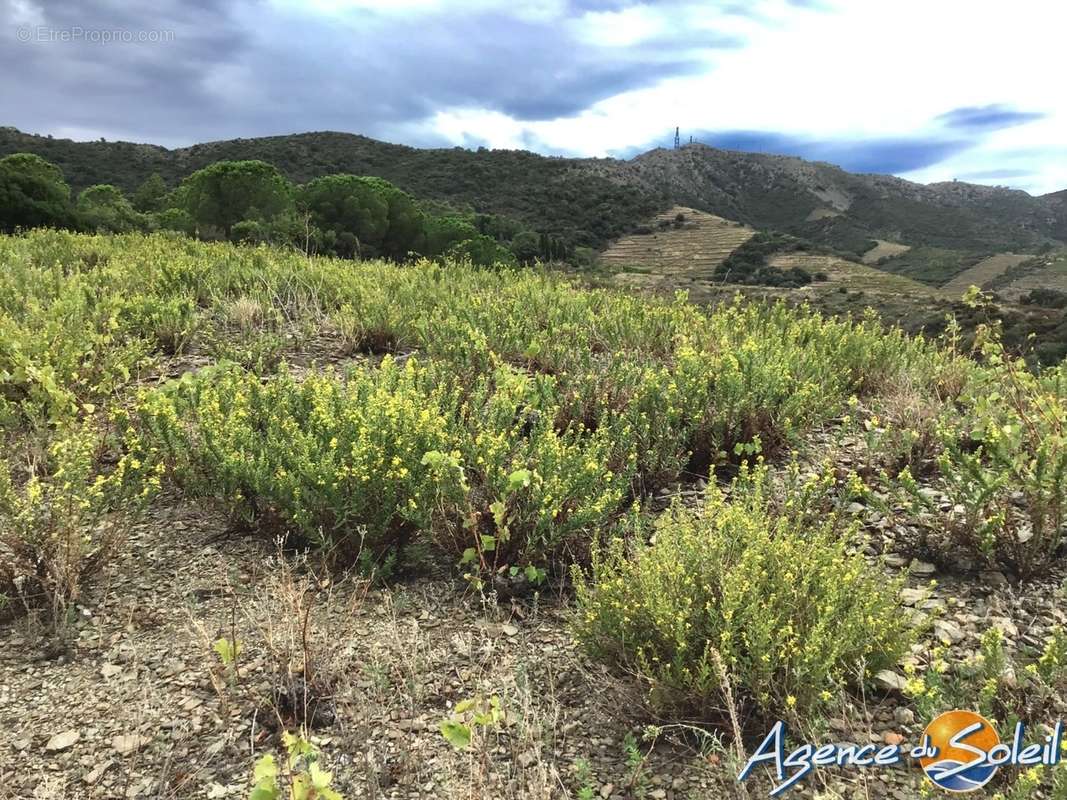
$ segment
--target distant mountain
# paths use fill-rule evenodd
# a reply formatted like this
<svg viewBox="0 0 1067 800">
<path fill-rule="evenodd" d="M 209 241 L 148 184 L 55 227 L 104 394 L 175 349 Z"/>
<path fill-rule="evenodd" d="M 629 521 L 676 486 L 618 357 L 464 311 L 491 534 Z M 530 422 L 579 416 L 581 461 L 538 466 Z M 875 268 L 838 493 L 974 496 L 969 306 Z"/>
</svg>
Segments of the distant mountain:
<svg viewBox="0 0 1067 800">
<path fill-rule="evenodd" d="M 962 250 L 1027 250 L 1050 240 L 1067 240 L 1067 192 L 1035 198 L 1022 191 L 957 182 L 924 185 L 885 175 L 851 174 L 831 164 L 805 161 L 799 158 L 721 150 L 696 144 L 676 150 L 655 149 L 617 166 L 627 181 L 670 192 L 675 201 L 762 228 L 778 229 L 850 252 L 863 252 L 873 239 Z"/>
<path fill-rule="evenodd" d="M 1067 243 L 1067 191 L 1036 197 L 1020 191 L 957 182 L 922 185 L 891 176 L 851 174 L 833 165 L 790 157 L 721 150 L 694 143 L 676 150 L 655 149 L 629 160 L 546 157 L 524 151 L 411 148 L 344 133 L 324 132 L 214 142 L 178 149 L 122 142 L 76 142 L 22 133 L 12 128 L 0 128 L 0 155 L 31 151 L 59 165 L 75 190 L 96 183 L 113 183 L 130 192 L 155 171 L 172 187 L 191 172 L 217 160 L 258 158 L 273 163 L 294 182 L 336 172 L 379 176 L 418 196 L 481 212 L 511 215 L 536 229 L 565 236 L 576 244 L 600 247 L 675 203 L 761 228 L 781 230 L 848 253 L 863 254 L 876 239 L 960 252 L 1031 252 L 1045 243 Z"/>
</svg>

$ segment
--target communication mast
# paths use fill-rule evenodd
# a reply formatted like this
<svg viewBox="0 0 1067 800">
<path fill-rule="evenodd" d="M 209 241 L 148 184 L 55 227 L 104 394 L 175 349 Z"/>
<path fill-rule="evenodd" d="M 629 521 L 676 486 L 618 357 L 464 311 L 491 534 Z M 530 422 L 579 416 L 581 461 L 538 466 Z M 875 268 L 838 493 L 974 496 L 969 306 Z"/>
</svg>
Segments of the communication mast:
<svg viewBox="0 0 1067 800">
<path fill-rule="evenodd" d="M 679 149 L 681 145 L 680 140 L 680 126 L 676 126 L 676 130 L 674 138 L 674 148 Z"/>
</svg>

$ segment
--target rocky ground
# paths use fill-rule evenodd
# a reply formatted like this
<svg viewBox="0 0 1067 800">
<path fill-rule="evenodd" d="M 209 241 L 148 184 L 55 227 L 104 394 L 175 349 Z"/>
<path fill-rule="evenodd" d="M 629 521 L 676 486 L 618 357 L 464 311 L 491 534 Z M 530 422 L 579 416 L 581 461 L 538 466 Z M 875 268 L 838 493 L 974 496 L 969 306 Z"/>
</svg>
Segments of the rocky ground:
<svg viewBox="0 0 1067 800">
<path fill-rule="evenodd" d="M 652 736 L 632 685 L 582 658 L 568 632 L 569 605 L 563 588 L 511 599 L 481 597 L 445 574 L 421 574 L 382 588 L 353 577 L 326 577 L 294 553 L 281 553 L 272 543 L 239 537 L 207 507 L 172 497 L 161 500 L 132 528 L 127 546 L 76 609 L 61 640 L 46 636 L 27 619 L 0 627 L 0 705 L 5 735 L 0 741 L 0 798 L 246 798 L 254 758 L 277 749 L 279 732 L 307 723 L 338 788 L 346 798 L 485 797 L 699 798 L 766 797 L 767 775 L 738 785 L 739 760 L 728 738 L 704 735 L 685 725 L 664 725 Z M 949 646 L 953 661 L 974 654 L 985 629 L 1000 627 L 1011 650 L 1042 646 L 1052 625 L 1067 625 L 1062 573 L 1022 585 L 995 571 L 953 576 L 907 552 L 908 527 L 866 505 L 847 507 L 868 534 L 867 552 L 883 557 L 887 576 L 907 574 L 904 604 L 931 623 L 925 642 L 911 656 L 921 666 L 936 645 Z M 911 743 L 920 740 L 923 723 L 902 696 L 903 673 L 882 673 L 869 693 L 850 698 L 825 723 L 821 741 Z M 823 771 L 792 796 L 918 798 L 921 773 L 902 768 L 863 772 Z M 455 751 L 438 730 L 458 701 L 498 696 L 505 720 L 476 738 L 471 750 Z M 219 638 L 241 643 L 235 665 L 226 666 L 212 646 Z M 687 501 L 699 501 L 700 482 L 677 489 Z"/>
</svg>

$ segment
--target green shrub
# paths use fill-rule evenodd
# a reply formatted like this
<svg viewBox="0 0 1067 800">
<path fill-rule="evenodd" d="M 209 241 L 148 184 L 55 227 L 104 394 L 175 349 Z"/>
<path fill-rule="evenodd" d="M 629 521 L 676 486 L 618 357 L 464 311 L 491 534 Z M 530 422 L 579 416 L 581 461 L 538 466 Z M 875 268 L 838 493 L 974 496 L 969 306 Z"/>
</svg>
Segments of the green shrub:
<svg viewBox="0 0 1067 800">
<path fill-rule="evenodd" d="M 505 567 L 541 567 L 559 558 L 582 560 L 598 529 L 613 518 L 630 492 L 634 461 L 626 456 L 630 442 L 620 442 L 609 427 L 591 432 L 578 425 L 559 431 L 553 425 L 553 402 L 546 378 L 530 376 L 509 368 L 499 368 L 493 376 L 473 389 L 462 412 L 467 424 L 455 434 L 469 488 L 463 527 L 451 529 L 444 542 L 467 562 L 475 562 L 484 572 L 496 572 Z"/>
<path fill-rule="evenodd" d="M 197 327 L 196 305 L 193 298 L 186 296 L 139 295 L 129 299 L 125 313 L 129 318 L 128 325 L 141 336 L 153 343 L 163 354 L 174 355 L 183 352 L 191 340 Z"/>
<path fill-rule="evenodd" d="M 895 585 L 868 567 L 860 555 L 848 555 L 845 541 L 824 516 L 818 524 L 802 518 L 796 508 L 772 514 L 766 491 L 766 473 L 762 468 L 750 476 L 744 472 L 732 489 L 733 500 L 711 487 L 704 508 L 695 511 L 676 506 L 656 520 L 650 544 L 638 541 L 628 548 L 619 539 L 594 557 L 591 576 L 575 571 L 578 608 L 574 627 L 578 639 L 591 653 L 637 675 L 648 685 L 653 706 L 694 711 L 708 718 L 725 708 L 722 677 L 715 661 L 720 658 L 735 693 L 768 715 L 806 716 L 864 667 L 869 671 L 896 662 L 914 638 L 909 622 L 895 600 Z"/>
<path fill-rule="evenodd" d="M 264 755 L 256 761 L 253 772 L 253 786 L 247 800 L 284 800 L 287 796 L 291 800 L 343 800 L 342 795 L 332 788 L 333 775 L 319 766 L 320 754 L 317 748 L 301 734 L 293 734 L 286 731 L 281 737 L 287 756 L 280 768 L 273 755 Z"/>
<path fill-rule="evenodd" d="M 937 646 L 930 652 L 923 670 L 913 663 L 905 664 L 904 671 L 907 679 L 904 692 L 912 701 L 921 718 L 931 719 L 948 708 L 971 708 L 987 718 L 1011 726 L 1019 719 L 1029 725 L 1042 722 L 1056 706 L 1059 693 L 1067 686 L 1067 640 L 1062 627 L 1053 627 L 1040 648 L 1023 647 L 1018 653 L 1007 643 L 1000 627 L 990 627 L 982 634 L 977 652 L 962 659 L 948 646 Z"/>
<path fill-rule="evenodd" d="M 59 625 L 72 604 L 81 597 L 86 580 L 103 567 L 122 542 L 131 515 L 154 495 L 160 484 L 161 465 L 140 449 L 128 428 L 123 452 L 112 469 L 102 467 L 101 452 L 115 445 L 100 427 L 88 423 L 60 431 L 49 446 L 47 462 L 37 475 L 15 476 L 6 461 L 0 461 L 0 611 L 27 611 L 41 608 Z M 125 417 L 119 413 L 114 422 L 126 430 Z"/>
<path fill-rule="evenodd" d="M 1006 355 L 995 329 L 980 329 L 977 344 L 985 365 L 975 373 L 958 401 L 962 412 L 946 418 L 938 433 L 942 450 L 939 457 L 940 479 L 937 487 L 947 494 L 950 508 L 946 512 L 905 473 L 903 482 L 915 502 L 929 514 L 944 540 L 941 544 L 950 559 L 952 548 L 961 548 L 966 555 L 992 567 L 1007 569 L 1025 577 L 1046 571 L 1062 546 L 1067 499 L 1067 376 L 1060 367 L 1037 374 L 1031 373 L 1023 361 Z"/>
<path fill-rule="evenodd" d="M 216 498 L 237 522 L 269 534 L 295 533 L 344 564 L 357 560 L 366 568 L 388 572 L 411 535 L 431 528 L 436 515 L 457 507 L 463 473 L 423 458 L 429 452 L 452 453 L 452 437 L 441 409 L 441 393 L 420 389 L 421 371 L 413 360 L 402 367 L 387 359 L 379 370 L 368 373 L 356 372 L 344 381 L 329 373 L 309 375 L 300 383 L 284 371 L 266 381 L 232 367 L 215 370 L 199 378 L 190 378 L 167 391 L 145 395 L 140 408 L 149 436 L 166 449 L 187 491 Z"/>
<path fill-rule="evenodd" d="M 38 424 L 42 421 L 59 422 L 81 412 L 82 405 L 109 397 L 133 376 L 148 355 L 149 345 L 125 324 L 127 300 L 121 293 L 101 290 L 111 282 L 114 268 L 107 263 L 107 256 L 84 246 L 100 240 L 48 231 L 32 241 L 33 256 L 23 250 L 22 257 L 6 257 L 0 276 L 0 412 L 0 416 L 16 417 Z"/>
</svg>

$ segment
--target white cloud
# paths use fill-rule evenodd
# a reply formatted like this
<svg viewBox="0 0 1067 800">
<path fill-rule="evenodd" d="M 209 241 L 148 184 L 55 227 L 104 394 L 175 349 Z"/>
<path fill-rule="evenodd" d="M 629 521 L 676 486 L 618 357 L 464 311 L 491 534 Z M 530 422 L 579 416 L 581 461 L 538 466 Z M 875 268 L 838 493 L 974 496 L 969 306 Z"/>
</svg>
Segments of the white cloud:
<svg viewBox="0 0 1067 800">
<path fill-rule="evenodd" d="M 653 39 L 667 30 L 670 22 L 666 16 L 649 6 L 633 6 L 617 11 L 588 12 L 572 22 L 570 26 L 574 31 L 578 40 L 587 44 L 614 47 L 626 47 Z"/>
<path fill-rule="evenodd" d="M 909 175 L 922 180 L 950 179 L 959 174 L 998 170 L 1008 161 L 1034 173 L 1022 183 L 1036 192 L 1067 187 L 1067 168 L 1048 162 L 1042 153 L 1067 141 L 1067 95 L 1062 88 L 1062 38 L 1067 20 L 1067 6 L 1036 0 L 1016 0 L 1011 6 L 980 0 L 897 0 L 893 3 L 855 0 L 824 11 L 796 7 L 779 0 L 754 5 L 759 20 L 723 13 L 706 4 L 678 7 L 645 6 L 614 12 L 588 13 L 571 22 L 590 43 L 623 47 L 646 41 L 671 28 L 746 35 L 744 48 L 714 50 L 703 75 L 666 79 L 657 85 L 608 98 L 574 117 L 523 124 L 473 109 L 437 113 L 435 130 L 458 144 L 476 136 L 496 147 L 516 147 L 527 136 L 553 149 L 598 156 L 657 138 L 666 145 L 676 124 L 687 130 L 757 130 L 814 138 L 860 141 L 876 137 L 973 137 L 976 146 L 941 164 Z M 964 131 L 946 131 L 935 117 L 955 108 L 993 104 L 1048 114 L 1044 120 L 982 136 Z M 1029 155 L 1010 156 L 1013 151 L 1029 151 Z"/>
<path fill-rule="evenodd" d="M 519 4 L 505 0 L 417 0 L 272 0 L 275 5 L 281 8 L 303 12 L 310 10 L 322 14 L 333 16 L 343 16 L 352 12 L 369 12 L 386 17 L 403 17 L 421 13 L 473 14 L 488 11 L 500 11 L 509 13 L 513 17 L 529 21 L 540 21 L 558 19 L 565 15 L 567 8 L 566 0 L 528 0 Z"/>
</svg>

